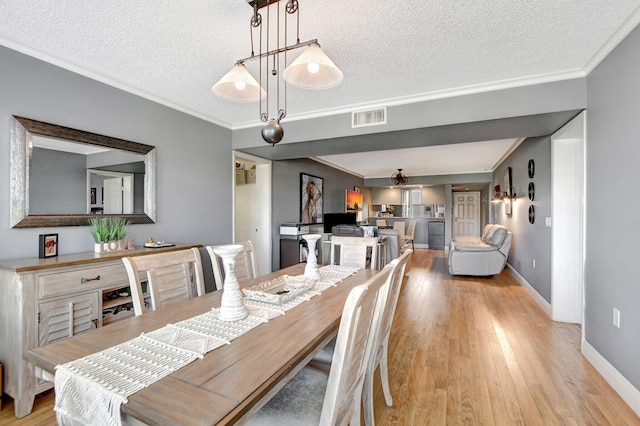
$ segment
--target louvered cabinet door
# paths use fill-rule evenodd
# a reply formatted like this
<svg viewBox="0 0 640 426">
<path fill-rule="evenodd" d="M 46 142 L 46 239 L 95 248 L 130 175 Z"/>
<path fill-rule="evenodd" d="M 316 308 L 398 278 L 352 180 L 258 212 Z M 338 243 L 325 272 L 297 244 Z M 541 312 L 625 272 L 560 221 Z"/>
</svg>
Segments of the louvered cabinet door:
<svg viewBox="0 0 640 426">
<path fill-rule="evenodd" d="M 99 313 L 98 292 L 94 292 L 54 301 L 39 304 L 39 345 L 42 346 L 60 339 L 67 338 L 80 333 L 91 330 L 96 328 Z"/>
</svg>

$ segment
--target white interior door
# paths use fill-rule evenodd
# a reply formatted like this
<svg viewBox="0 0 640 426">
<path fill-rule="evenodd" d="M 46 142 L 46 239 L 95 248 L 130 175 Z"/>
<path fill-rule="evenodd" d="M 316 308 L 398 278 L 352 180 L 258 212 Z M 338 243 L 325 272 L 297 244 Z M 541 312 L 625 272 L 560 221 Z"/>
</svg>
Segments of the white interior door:
<svg viewBox="0 0 640 426">
<path fill-rule="evenodd" d="M 121 214 L 123 211 L 122 182 L 122 178 L 118 177 L 116 178 L 104 179 L 104 214 Z"/>
<path fill-rule="evenodd" d="M 454 216 L 453 237 L 461 235 L 469 235 L 480 236 L 480 192 L 453 192 L 454 206 Z"/>
</svg>

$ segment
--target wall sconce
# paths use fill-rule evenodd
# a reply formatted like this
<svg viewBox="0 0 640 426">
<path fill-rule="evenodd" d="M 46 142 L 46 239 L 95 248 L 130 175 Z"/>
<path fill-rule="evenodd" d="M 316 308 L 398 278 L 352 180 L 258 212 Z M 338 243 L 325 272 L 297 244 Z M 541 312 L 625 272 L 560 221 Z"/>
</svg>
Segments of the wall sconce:
<svg viewBox="0 0 640 426">
<path fill-rule="evenodd" d="M 513 187 L 510 187 L 511 192 L 511 196 L 507 191 L 502 192 L 501 189 L 500 185 L 495 185 L 494 188 L 494 194 L 492 198 L 492 203 L 504 202 L 505 200 L 510 198 L 513 202 L 517 199 L 517 195 L 515 192 Z"/>
<path fill-rule="evenodd" d="M 517 195 L 515 192 L 513 187 L 510 187 L 511 193 L 511 195 L 509 195 L 509 193 L 505 191 L 503 194 L 503 199 L 507 198 L 511 198 L 513 202 L 514 201 L 517 199 Z"/>
</svg>

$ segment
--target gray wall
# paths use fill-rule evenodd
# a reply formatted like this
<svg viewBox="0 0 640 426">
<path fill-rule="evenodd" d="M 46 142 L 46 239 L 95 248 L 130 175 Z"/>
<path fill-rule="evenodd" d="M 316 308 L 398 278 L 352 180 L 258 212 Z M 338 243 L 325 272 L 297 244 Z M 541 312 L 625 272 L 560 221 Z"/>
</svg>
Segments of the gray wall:
<svg viewBox="0 0 640 426">
<path fill-rule="evenodd" d="M 588 108 L 587 112 L 586 171 L 587 190 L 586 195 L 585 322 L 586 340 L 636 387 L 640 390 L 640 369 L 637 364 L 640 359 L 640 266 L 639 223 L 640 199 L 634 195 L 640 151 L 640 54 L 640 28 L 636 28 L 588 75 Z M 613 306 L 621 310 L 621 329 L 615 328 L 612 324 Z"/>
<path fill-rule="evenodd" d="M 272 240 L 273 248 L 272 267 L 274 271 L 280 268 L 280 255 L 279 228 L 281 223 L 300 222 L 300 173 L 303 172 L 315 176 L 323 178 L 323 213 L 345 212 L 345 189 L 353 190 L 354 186 L 363 186 L 363 179 L 309 159 L 300 160 L 274 161 L 272 165 Z"/>
<path fill-rule="evenodd" d="M 208 244 L 232 241 L 232 168 L 231 131 L 213 124 L 163 106 L 0 46 L 0 169 L 0 259 L 38 257 L 38 233 L 59 233 L 59 254 L 89 251 L 93 249 L 93 241 L 87 227 L 9 229 L 9 160 L 11 115 L 18 115 L 46 122 L 156 146 L 158 171 L 157 184 L 157 223 L 132 226 L 127 234 L 140 245 L 150 236 L 158 240 Z"/>
<path fill-rule="evenodd" d="M 546 228 L 544 218 L 551 216 L 551 144 L 550 137 L 528 138 L 494 170 L 494 180 L 493 185 L 499 185 L 504 192 L 503 173 L 507 167 L 512 167 L 512 185 L 517 196 L 516 200 L 512 206 L 512 215 L 504 215 L 504 203 L 492 203 L 494 223 L 498 223 L 507 227 L 514 235 L 513 242 L 510 250 L 508 262 L 546 301 L 551 302 L 551 228 Z M 536 217 L 534 224 L 530 224 L 528 218 L 528 209 L 531 204 L 535 205 Z M 533 181 L 535 185 L 535 197 L 533 201 L 528 200 L 528 184 Z M 535 163 L 535 172 L 532 180 L 528 176 L 528 165 L 529 159 L 533 159 Z M 533 259 L 536 259 L 536 268 L 533 268 Z"/>
</svg>

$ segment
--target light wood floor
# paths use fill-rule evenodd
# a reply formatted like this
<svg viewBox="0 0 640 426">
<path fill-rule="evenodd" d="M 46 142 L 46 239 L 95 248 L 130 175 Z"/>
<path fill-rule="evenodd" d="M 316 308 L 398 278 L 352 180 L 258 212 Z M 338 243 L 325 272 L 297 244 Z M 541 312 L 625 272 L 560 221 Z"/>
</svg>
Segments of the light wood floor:
<svg viewBox="0 0 640 426">
<path fill-rule="evenodd" d="M 580 354 L 580 328 L 575 325 L 552 322 L 507 271 L 491 278 L 451 277 L 448 273 L 444 251 L 418 249 L 413 256 L 400 298 L 391 337 L 389 366 L 394 407 L 386 407 L 378 380 L 375 391 L 375 417 L 378 425 L 453 425 L 470 424 L 503 425 L 640 425 L 640 418 L 633 412 Z M 0 425 L 44 425 L 55 424 L 52 392 L 37 397 L 33 414 L 18 421 L 13 415 L 13 405 L 10 398 L 5 397 L 0 414 Z"/>
</svg>

